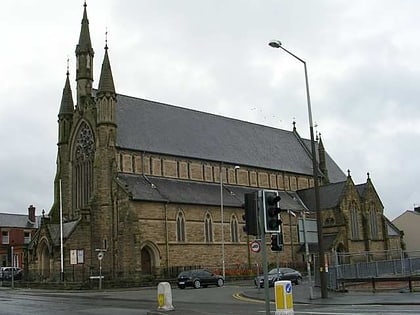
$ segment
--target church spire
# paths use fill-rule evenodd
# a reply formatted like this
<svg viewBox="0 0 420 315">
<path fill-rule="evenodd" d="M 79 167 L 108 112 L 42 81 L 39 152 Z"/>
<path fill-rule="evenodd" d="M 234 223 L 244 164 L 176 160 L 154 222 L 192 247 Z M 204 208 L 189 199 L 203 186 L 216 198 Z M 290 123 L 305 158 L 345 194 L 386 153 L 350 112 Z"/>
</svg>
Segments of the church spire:
<svg viewBox="0 0 420 315">
<path fill-rule="evenodd" d="M 108 53 L 108 48 L 107 39 L 106 37 L 105 46 L 105 52 L 101 70 L 98 88 L 98 91 L 96 95 L 97 103 L 96 107 L 97 109 L 97 125 L 106 124 L 116 124 L 115 115 L 115 110 L 116 96 L 113 78 Z M 106 34 L 107 37 L 107 31 Z"/>
<path fill-rule="evenodd" d="M 70 86 L 68 64 L 67 69 L 65 85 L 63 89 L 63 93 L 59 112 L 58 117 L 59 130 L 58 141 L 59 144 L 67 143 L 69 138 L 71 125 L 72 123 L 74 109 L 74 105 L 72 95 L 72 91 Z"/>
<path fill-rule="evenodd" d="M 67 69 L 65 85 L 63 89 L 63 91 L 59 113 L 59 117 L 66 115 L 71 115 L 73 114 L 74 106 L 69 78 L 69 70 Z"/>
<path fill-rule="evenodd" d="M 324 184 L 328 184 L 329 183 L 328 170 L 326 162 L 326 151 L 323 144 L 321 136 L 321 134 L 320 132 L 317 136 L 319 140 L 318 144 L 318 148 L 319 164 L 320 169 L 324 176 L 323 177 L 323 182 Z"/>
<path fill-rule="evenodd" d="M 93 77 L 93 62 L 94 52 L 91 43 L 89 28 L 89 22 L 87 16 L 86 2 L 85 1 L 83 16 L 81 24 L 81 29 L 78 43 L 76 47 L 76 57 L 77 63 L 76 70 L 77 92 L 77 104 L 80 109 L 84 107 L 86 98 L 91 96 Z"/>
<path fill-rule="evenodd" d="M 101 71 L 98 88 L 98 94 L 105 93 L 107 92 L 115 94 L 115 90 L 113 78 L 108 54 L 108 50 L 107 39 L 106 41 L 104 58 L 103 61 Z"/>
</svg>

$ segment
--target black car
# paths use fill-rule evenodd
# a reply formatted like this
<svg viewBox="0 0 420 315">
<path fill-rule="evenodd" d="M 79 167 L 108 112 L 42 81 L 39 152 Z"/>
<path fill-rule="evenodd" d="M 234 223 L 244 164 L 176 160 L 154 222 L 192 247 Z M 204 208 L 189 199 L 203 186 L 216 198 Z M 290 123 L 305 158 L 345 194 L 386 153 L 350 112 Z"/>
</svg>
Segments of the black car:
<svg viewBox="0 0 420 315">
<path fill-rule="evenodd" d="M 193 270 L 189 270 L 181 272 L 178 276 L 177 282 L 180 289 L 183 289 L 187 287 L 192 287 L 197 289 L 202 287 L 206 287 L 210 285 L 215 285 L 219 287 L 224 286 L 224 278 L 221 276 L 213 273 L 205 269 L 197 269 Z"/>
<path fill-rule="evenodd" d="M 275 282 L 277 281 L 284 280 L 289 280 L 296 285 L 301 283 L 302 279 L 302 277 L 301 273 L 291 268 L 277 268 L 270 270 L 268 273 L 268 279 L 269 287 L 273 287 Z M 264 275 L 260 275 L 254 279 L 254 284 L 258 287 L 264 287 Z"/>
</svg>

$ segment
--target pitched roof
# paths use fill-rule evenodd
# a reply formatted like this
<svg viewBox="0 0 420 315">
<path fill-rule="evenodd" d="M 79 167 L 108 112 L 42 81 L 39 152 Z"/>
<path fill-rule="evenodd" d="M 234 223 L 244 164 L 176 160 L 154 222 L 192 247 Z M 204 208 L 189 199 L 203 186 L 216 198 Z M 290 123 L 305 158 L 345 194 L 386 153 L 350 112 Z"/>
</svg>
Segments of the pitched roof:
<svg viewBox="0 0 420 315">
<path fill-rule="evenodd" d="M 28 215 L 1 213 L 0 214 L 0 227 L 17 228 L 23 228 L 34 229 L 38 227 L 39 217 L 36 217 L 35 223 L 29 221 Z"/>
<path fill-rule="evenodd" d="M 360 184 L 356 185 L 356 188 L 358 192 L 359 196 L 363 198 L 365 195 L 366 190 L 367 186 L 367 183 L 362 183 L 364 184 Z"/>
<path fill-rule="evenodd" d="M 294 133 L 292 132 L 189 109 L 147 100 L 117 94 L 116 116 L 117 128 L 117 146 L 126 149 L 151 152 L 189 158 L 194 158 L 256 167 L 275 170 L 281 170 L 298 174 L 312 175 L 312 163 L 307 151 Z M 345 175 L 333 160 L 327 155 L 328 174 L 332 182 L 345 179 Z"/>
<path fill-rule="evenodd" d="M 340 203 L 345 186 L 346 181 L 325 185 L 319 187 L 320 197 L 320 208 L 323 209 L 334 208 Z M 307 206 L 310 211 L 315 211 L 315 188 L 307 188 L 309 189 L 298 190 L 297 193 L 300 197 L 305 205 Z"/>
<path fill-rule="evenodd" d="M 50 234 L 51 239 L 52 243 L 56 246 L 60 245 L 60 237 L 61 239 L 60 230 L 60 224 L 48 224 L 47 227 Z M 68 239 L 71 234 L 79 222 L 81 220 L 75 220 L 77 221 L 64 222 L 63 225 L 63 238 L 64 240 Z"/>
<path fill-rule="evenodd" d="M 183 180 L 141 175 L 120 173 L 118 179 L 122 187 L 126 189 L 134 200 L 191 204 L 197 204 L 213 206 L 219 206 L 221 200 L 220 185 L 216 183 L 206 183 L 198 181 Z M 257 191 L 257 188 L 251 188 L 243 186 L 236 186 L 223 184 L 223 205 L 233 207 L 241 207 L 244 202 L 244 194 L 247 193 Z M 281 209 L 299 211 L 305 209 L 304 208 L 294 194 L 288 192 L 280 191 L 281 203 Z"/>
</svg>

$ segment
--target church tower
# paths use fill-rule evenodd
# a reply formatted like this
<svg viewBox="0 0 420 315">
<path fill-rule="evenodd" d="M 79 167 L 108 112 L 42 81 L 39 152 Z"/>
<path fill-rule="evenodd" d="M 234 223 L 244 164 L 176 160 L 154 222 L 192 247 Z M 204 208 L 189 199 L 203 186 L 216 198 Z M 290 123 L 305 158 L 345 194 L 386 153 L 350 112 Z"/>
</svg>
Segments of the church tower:
<svg viewBox="0 0 420 315">
<path fill-rule="evenodd" d="M 56 165 L 57 164 L 56 176 L 54 182 L 54 201 L 53 208 L 50 214 L 53 222 L 58 222 L 59 218 L 60 196 L 60 191 L 63 187 L 64 182 L 64 187 L 68 192 L 69 184 L 68 186 L 69 180 L 68 158 L 70 150 L 70 137 L 73 123 L 74 107 L 72 92 L 69 79 L 69 70 L 67 69 L 65 85 L 63 91 L 58 117 L 58 144 L 57 142 L 58 149 Z M 63 204 L 69 204 L 69 198 L 68 194 L 62 194 Z"/>
<path fill-rule="evenodd" d="M 116 154 L 116 132 L 117 128 L 116 121 L 116 95 L 113 78 L 108 53 L 108 46 L 106 42 L 104 57 L 101 70 L 98 88 L 96 92 L 95 102 L 96 110 L 96 147 L 94 169 L 95 174 L 94 179 L 94 195 L 92 201 L 92 227 L 95 231 L 93 234 L 92 246 L 96 248 L 106 249 L 110 256 L 106 263 L 114 264 L 115 255 L 112 255 L 115 247 L 113 242 L 117 241 L 117 235 L 114 235 L 116 229 L 112 228 L 116 225 L 114 213 L 115 209 L 114 202 L 115 180 L 117 172 Z M 109 269 L 115 270 L 114 267 Z"/>
<path fill-rule="evenodd" d="M 79 38 L 79 42 L 76 47 L 76 70 L 77 92 L 77 107 L 79 111 L 83 111 L 86 107 L 91 96 L 92 91 L 93 75 L 93 62 L 94 52 L 91 43 L 89 28 L 89 22 L 87 17 L 86 2 L 84 4 L 84 11 L 82 20 L 81 24 L 81 30 Z"/>
</svg>

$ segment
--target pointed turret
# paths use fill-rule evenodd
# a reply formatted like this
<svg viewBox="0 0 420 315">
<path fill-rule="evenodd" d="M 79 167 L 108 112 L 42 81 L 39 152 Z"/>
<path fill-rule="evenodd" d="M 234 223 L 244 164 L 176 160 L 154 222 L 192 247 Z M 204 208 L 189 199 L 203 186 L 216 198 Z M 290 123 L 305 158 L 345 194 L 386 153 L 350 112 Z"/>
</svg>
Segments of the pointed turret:
<svg viewBox="0 0 420 315">
<path fill-rule="evenodd" d="M 328 169 L 326 163 L 326 152 L 322 141 L 321 134 L 319 134 L 318 150 L 319 162 L 319 167 L 321 171 L 323 174 L 323 184 L 328 184 L 329 182 L 328 173 Z"/>
<path fill-rule="evenodd" d="M 106 44 L 105 48 L 105 52 L 104 59 L 102 65 L 99 83 L 98 90 L 98 95 L 100 94 L 104 94 L 108 93 L 115 94 L 115 90 L 113 78 L 110 64 L 108 54 L 108 47 Z"/>
<path fill-rule="evenodd" d="M 106 43 L 105 48 L 105 52 L 101 70 L 100 78 L 99 82 L 98 91 L 96 97 L 97 101 L 96 105 L 97 109 L 97 124 L 116 124 L 115 117 L 115 110 L 116 96 L 114 84 L 108 53 L 108 47 Z"/>
<path fill-rule="evenodd" d="M 63 116 L 69 115 L 73 115 L 74 105 L 72 96 L 72 92 L 69 79 L 69 72 L 67 69 L 65 85 L 63 89 L 63 93 L 59 113 L 59 118 Z"/>
<path fill-rule="evenodd" d="M 93 62 L 94 52 L 91 43 L 89 28 L 89 22 L 87 16 L 86 1 L 84 4 L 84 11 L 81 26 L 79 41 L 75 51 L 76 55 L 77 63 L 76 70 L 77 92 L 77 105 L 80 110 L 84 109 L 86 105 L 85 102 L 86 98 L 91 96 L 93 77 Z"/>
<path fill-rule="evenodd" d="M 72 91 L 70 86 L 69 75 L 68 69 L 66 75 L 66 80 L 61 101 L 61 104 L 58 116 L 59 120 L 58 119 L 59 127 L 59 144 L 66 143 L 68 142 L 73 115 L 74 109 L 74 105 L 72 95 Z"/>
</svg>

